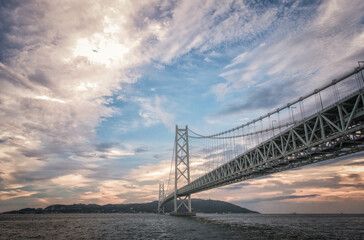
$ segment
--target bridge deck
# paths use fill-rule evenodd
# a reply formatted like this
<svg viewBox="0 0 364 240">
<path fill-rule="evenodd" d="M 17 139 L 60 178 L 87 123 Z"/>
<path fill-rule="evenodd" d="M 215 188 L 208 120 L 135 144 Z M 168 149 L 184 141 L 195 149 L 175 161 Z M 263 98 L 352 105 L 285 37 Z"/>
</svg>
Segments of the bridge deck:
<svg viewBox="0 0 364 240">
<path fill-rule="evenodd" d="M 178 196 L 182 196 L 233 183 L 301 166 L 358 152 L 364 150 L 364 94 L 362 89 L 311 117 L 297 123 L 292 127 L 233 159 L 178 190 Z M 165 198 L 164 202 L 171 200 L 174 196 L 171 194 Z"/>
<path fill-rule="evenodd" d="M 290 169 L 350 154 L 364 150 L 364 87 L 337 102 L 325 108 L 313 115 L 295 123 L 291 127 L 249 150 L 193 181 L 189 184 L 184 186 L 177 191 L 177 196 L 183 196 L 230 184 L 265 175 Z M 163 200 L 162 205 L 174 198 L 174 193 L 171 193 Z"/>
</svg>

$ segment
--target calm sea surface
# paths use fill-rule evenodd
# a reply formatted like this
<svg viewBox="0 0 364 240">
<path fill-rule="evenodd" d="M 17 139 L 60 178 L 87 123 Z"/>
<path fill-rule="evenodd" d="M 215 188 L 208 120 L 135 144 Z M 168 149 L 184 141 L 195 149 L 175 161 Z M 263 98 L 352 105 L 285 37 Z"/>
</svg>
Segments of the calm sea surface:
<svg viewBox="0 0 364 240">
<path fill-rule="evenodd" d="M 39 215 L 0 215 L 0 239 L 364 239 L 364 215 L 303 215 L 299 214 L 285 215 L 251 214 L 197 214 L 197 217 L 188 218 L 182 217 L 173 217 L 168 215 L 146 214 L 43 214 Z"/>
</svg>

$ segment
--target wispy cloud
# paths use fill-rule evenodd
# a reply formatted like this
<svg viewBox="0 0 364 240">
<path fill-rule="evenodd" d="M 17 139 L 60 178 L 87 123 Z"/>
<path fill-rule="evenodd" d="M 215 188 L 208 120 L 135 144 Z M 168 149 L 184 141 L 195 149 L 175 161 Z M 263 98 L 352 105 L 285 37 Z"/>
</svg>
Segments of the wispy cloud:
<svg viewBox="0 0 364 240">
<path fill-rule="evenodd" d="M 297 26 L 291 27 L 289 22 L 278 25 L 270 40 L 250 50 L 246 50 L 235 58 L 225 67 L 228 71 L 221 74 L 227 81 L 212 87 L 211 91 L 221 98 L 227 95 L 236 92 L 242 93 L 241 100 L 231 104 L 227 104 L 221 109 L 220 114 L 227 114 L 240 113 L 257 109 L 268 111 L 291 99 L 304 94 L 311 89 L 330 81 L 334 78 L 350 69 L 354 69 L 357 61 L 364 57 L 364 52 L 360 41 L 364 35 L 364 27 L 361 23 L 364 6 L 360 1 L 350 6 L 346 6 L 345 2 L 335 1 L 325 1 L 316 10 L 312 12 L 313 18 L 309 20 L 305 18 L 298 19 Z M 291 8 L 286 15 L 294 14 L 301 8 L 297 5 L 297 9 Z"/>
<path fill-rule="evenodd" d="M 164 110 L 163 105 L 167 105 L 168 99 L 164 96 L 158 96 L 158 95 L 153 98 L 135 98 L 134 101 L 138 103 L 140 107 L 139 114 L 139 115 L 142 119 L 142 124 L 146 126 L 150 126 L 161 122 L 162 123 L 168 128 L 171 130 L 173 129 L 175 121 L 175 117 L 170 113 Z"/>
<path fill-rule="evenodd" d="M 264 198 L 256 198 L 246 201 L 246 203 L 256 203 L 266 201 L 276 201 L 292 199 L 309 198 L 311 198 L 319 196 L 318 194 L 312 194 L 310 195 L 291 195 L 279 196 Z"/>
<path fill-rule="evenodd" d="M 152 52 L 153 56 L 163 62 L 170 63 L 175 58 L 187 53 L 192 50 L 197 49 L 202 52 L 212 49 L 221 44 L 233 42 L 238 40 L 242 41 L 254 39 L 256 35 L 258 35 L 268 30 L 274 20 L 277 16 L 275 10 L 269 11 L 264 10 L 259 12 L 240 1 L 227 1 L 223 2 L 213 1 L 203 1 L 197 2 L 181 1 L 169 12 L 172 17 L 166 18 L 164 22 L 166 31 L 158 38 L 156 43 L 157 49 L 163 49 L 163 51 L 158 51 Z"/>
</svg>

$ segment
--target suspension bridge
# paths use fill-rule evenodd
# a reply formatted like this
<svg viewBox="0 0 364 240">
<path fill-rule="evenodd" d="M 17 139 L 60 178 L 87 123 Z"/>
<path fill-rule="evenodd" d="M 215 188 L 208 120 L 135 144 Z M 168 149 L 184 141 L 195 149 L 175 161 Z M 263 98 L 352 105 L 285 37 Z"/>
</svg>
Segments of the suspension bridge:
<svg viewBox="0 0 364 240">
<path fill-rule="evenodd" d="M 158 212 L 164 212 L 164 206 L 168 201 L 174 200 L 174 211 L 170 214 L 179 215 L 193 215 L 191 203 L 191 194 L 286 170 L 343 156 L 364 150 L 364 67 L 360 65 L 353 71 L 298 99 L 254 120 L 231 129 L 211 135 L 203 135 L 191 130 L 187 127 L 181 128 L 176 127 L 176 132 L 169 179 L 166 190 L 163 183 L 159 183 L 159 199 Z M 194 168 L 190 168 L 190 159 L 194 161 L 191 164 Z M 195 141 L 191 146 L 190 141 Z M 193 181 L 190 176 L 194 175 Z M 190 144 L 192 149 L 190 154 Z"/>
</svg>

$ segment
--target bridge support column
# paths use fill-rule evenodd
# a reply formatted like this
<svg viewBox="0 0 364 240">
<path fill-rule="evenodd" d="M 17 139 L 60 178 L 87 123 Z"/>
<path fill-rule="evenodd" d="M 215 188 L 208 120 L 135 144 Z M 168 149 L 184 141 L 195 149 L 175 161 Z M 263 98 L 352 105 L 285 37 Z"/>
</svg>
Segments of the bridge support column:
<svg viewBox="0 0 364 240">
<path fill-rule="evenodd" d="M 183 182 L 183 185 L 190 184 L 190 177 L 189 156 L 188 133 L 188 126 L 184 129 L 179 129 L 176 124 L 175 147 L 175 171 L 174 206 L 174 215 L 176 215 L 179 209 L 182 207 L 189 213 L 191 213 L 186 215 L 192 215 L 191 198 L 190 194 L 182 197 L 178 196 L 178 181 Z"/>
<path fill-rule="evenodd" d="M 159 196 L 158 209 L 158 213 L 164 213 L 164 207 L 165 206 L 161 207 L 161 204 L 165 196 L 164 195 L 164 183 L 159 183 Z"/>
</svg>

